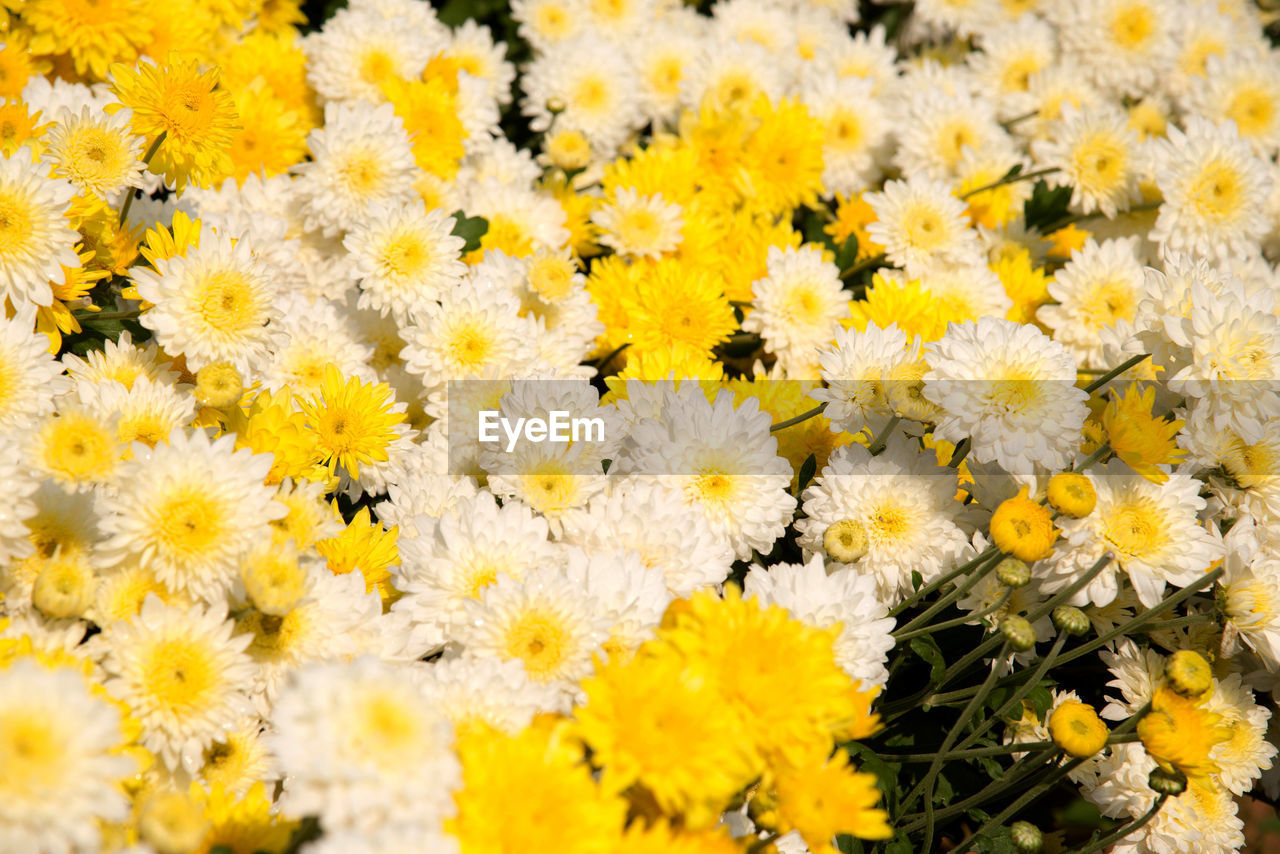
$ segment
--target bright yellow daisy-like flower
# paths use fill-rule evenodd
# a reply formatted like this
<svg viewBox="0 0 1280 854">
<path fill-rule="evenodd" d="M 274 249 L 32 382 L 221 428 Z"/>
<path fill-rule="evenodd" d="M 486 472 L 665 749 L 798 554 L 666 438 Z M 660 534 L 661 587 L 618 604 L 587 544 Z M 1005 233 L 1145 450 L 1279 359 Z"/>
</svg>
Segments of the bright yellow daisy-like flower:
<svg viewBox="0 0 1280 854">
<path fill-rule="evenodd" d="M 307 153 L 306 136 L 311 127 L 299 111 L 290 108 L 275 96 L 261 78 L 256 78 L 251 84 L 236 93 L 235 102 L 242 124 L 232 140 L 229 151 L 233 169 L 232 174 L 241 184 L 249 174 L 259 173 L 269 177 L 279 174 L 303 160 Z"/>
<path fill-rule="evenodd" d="M 405 422 L 404 406 L 396 405 L 391 388 L 385 383 L 366 383 L 355 377 L 344 378 L 335 366 L 328 365 L 318 394 L 301 402 L 307 425 L 315 434 L 322 458 L 332 473 L 340 466 L 353 477 L 359 477 L 359 464 L 388 460 L 387 448 L 397 435 L 395 427 Z"/>
<path fill-rule="evenodd" d="M 917 280 L 904 280 L 886 277 L 876 272 L 862 300 L 850 301 L 850 318 L 840 320 L 843 326 L 865 330 L 869 322 L 883 329 L 894 322 L 910 338 L 918 337 L 926 343 L 940 339 L 944 335 L 949 318 L 941 313 L 930 291 Z"/>
<path fill-rule="evenodd" d="M 748 140 L 744 150 L 751 177 L 748 203 L 768 213 L 780 214 L 800 206 L 815 204 L 822 189 L 824 129 L 822 123 L 812 118 L 805 107 L 796 100 L 785 100 L 775 105 L 763 97 L 752 106 L 752 115 L 760 123 Z"/>
<path fill-rule="evenodd" d="M 180 189 L 190 182 L 202 187 L 212 186 L 233 171 L 229 151 L 239 120 L 231 94 L 217 88 L 219 70 L 214 68 L 201 72 L 196 61 L 174 53 L 162 67 L 147 61 L 133 67 L 122 64 L 112 65 L 113 91 L 123 105 L 131 109 L 133 129 L 153 146 L 162 133 L 165 137 L 149 163 L 149 169 Z"/>
<path fill-rule="evenodd" d="M 457 114 L 456 75 L 455 71 L 452 90 L 448 79 L 441 76 L 431 76 L 419 81 L 408 81 L 395 77 L 389 78 L 381 87 L 397 115 L 402 119 L 412 142 L 415 161 L 422 169 L 443 179 L 452 179 L 456 174 L 465 151 L 462 145 L 468 136 Z"/>
<path fill-rule="evenodd" d="M 1138 722 L 1137 731 L 1148 754 L 1164 769 L 1181 771 L 1190 780 L 1205 781 L 1218 770 L 1218 764 L 1209 757 L 1215 746 L 1231 738 L 1231 728 L 1224 725 L 1222 716 L 1207 711 L 1203 698 L 1188 697 L 1167 686 L 1156 688 L 1151 701 L 1151 710 Z"/>
<path fill-rule="evenodd" d="M 873 242 L 866 230 L 866 226 L 878 220 L 874 211 L 864 199 L 862 194 L 850 197 L 838 196 L 834 220 L 824 227 L 824 232 L 833 238 L 837 245 L 843 245 L 851 236 L 857 239 L 857 260 L 861 261 L 884 252 L 884 247 Z"/>
<path fill-rule="evenodd" d="M 31 76 L 48 72 L 52 66 L 47 59 L 34 55 L 29 46 L 29 31 L 18 29 L 11 23 L 9 32 L 4 37 L 5 45 L 0 51 L 0 99 L 20 99 L 21 93 Z"/>
<path fill-rule="evenodd" d="M 371 592 L 376 586 L 385 592 L 389 592 L 388 583 L 391 568 L 399 565 L 400 561 L 397 545 L 398 531 L 396 527 L 386 530 L 380 521 L 372 521 L 368 506 L 359 510 L 343 531 L 336 536 L 316 542 L 316 549 L 328 562 L 328 569 L 339 576 L 357 569 L 365 576 L 366 592 Z"/>
<path fill-rule="evenodd" d="M 780 774 L 775 785 L 774 808 L 770 813 L 779 832 L 799 831 L 813 854 L 836 854 L 834 839 L 839 834 L 848 834 L 860 839 L 875 840 L 891 838 L 893 834 L 886 811 L 878 806 L 881 796 L 875 775 L 853 770 L 847 752 L 837 751 L 831 759 Z"/>
<path fill-rule="evenodd" d="M 19 99 L 0 104 L 0 148 L 6 157 L 12 157 L 19 148 L 31 142 L 33 148 L 38 147 L 33 141 L 39 139 L 50 126 L 50 122 L 41 123 L 42 111 L 30 112 L 29 106 Z"/>
<path fill-rule="evenodd" d="M 723 284 L 719 277 L 706 270 L 695 268 L 670 259 L 655 262 L 646 262 L 638 275 L 644 286 L 623 297 L 623 312 L 630 320 L 630 337 L 637 352 L 681 345 L 706 352 L 727 339 L 737 326 L 733 311 L 724 295 Z"/>
<path fill-rule="evenodd" d="M 1188 452 L 1177 446 L 1176 436 L 1185 422 L 1179 419 L 1168 419 L 1156 416 L 1152 412 L 1155 401 L 1155 389 L 1153 385 L 1142 389 L 1131 383 L 1124 391 L 1112 398 L 1103 411 L 1100 420 L 1086 425 L 1085 434 L 1096 447 L 1104 439 L 1109 442 L 1112 453 L 1145 478 L 1156 483 L 1163 483 L 1169 476 L 1156 466 L 1162 465 L 1176 465 Z"/>
<path fill-rule="evenodd" d="M 1050 300 L 1048 285 L 1051 280 L 1043 267 L 1034 267 L 1030 251 L 1020 246 L 1016 252 L 1003 254 L 990 263 L 990 269 L 996 273 L 1013 304 L 1006 315 L 1007 319 L 1024 324 L 1032 323 L 1039 326 L 1036 316 L 1037 309 Z"/>
<path fill-rule="evenodd" d="M 244 415 L 244 420 L 235 424 L 238 447 L 248 447 L 256 453 L 272 453 L 274 461 L 265 483 L 271 485 L 280 483 L 286 478 L 328 481 L 328 471 L 322 463 L 323 458 L 315 433 L 307 428 L 305 416 L 294 407 L 289 390 L 283 389 L 277 393 L 261 392 Z"/>
<path fill-rule="evenodd" d="M 993 542 L 1002 551 L 1028 563 L 1045 558 L 1050 554 L 1059 532 L 1054 526 L 1050 513 L 1045 507 L 1027 497 L 1027 488 L 1023 487 L 1017 496 L 1006 500 L 997 507 L 991 518 L 990 531 Z"/>
<path fill-rule="evenodd" d="M 1056 744 L 1069 754 L 1076 757 L 1088 757 L 1098 753 L 1106 744 L 1109 732 L 1105 723 L 1101 720 L 1092 706 L 1078 701 L 1068 700 L 1063 702 L 1054 709 L 1049 721 L 1050 736 Z"/>
<path fill-rule="evenodd" d="M 68 54 L 78 74 L 97 80 L 105 78 L 112 63 L 133 61 L 149 36 L 150 29 L 149 6 L 142 0 L 28 0 L 22 8 L 22 19 L 33 31 L 30 46 L 34 54 Z"/>
</svg>

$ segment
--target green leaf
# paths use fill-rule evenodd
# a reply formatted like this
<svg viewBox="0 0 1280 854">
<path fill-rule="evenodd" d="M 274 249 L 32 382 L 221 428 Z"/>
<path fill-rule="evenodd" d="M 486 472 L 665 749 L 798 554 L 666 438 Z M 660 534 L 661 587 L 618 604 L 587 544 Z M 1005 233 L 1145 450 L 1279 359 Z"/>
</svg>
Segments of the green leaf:
<svg viewBox="0 0 1280 854">
<path fill-rule="evenodd" d="M 946 670 L 946 661 L 935 640 L 929 635 L 914 637 L 908 642 L 912 651 L 929 664 L 931 669 L 930 676 L 931 683 L 938 681 Z"/>
<path fill-rule="evenodd" d="M 977 757 L 975 761 L 979 764 L 987 775 L 993 780 L 998 780 L 1003 778 L 1005 773 L 1005 769 L 998 760 L 993 757 Z"/>
<path fill-rule="evenodd" d="M 1041 180 L 1036 183 L 1031 196 L 1024 204 L 1024 217 L 1028 228 L 1042 228 L 1063 219 L 1067 214 L 1072 191 L 1071 186 L 1062 186 L 1051 189 Z"/>
<path fill-rule="evenodd" d="M 857 258 L 858 250 L 858 241 L 856 235 L 851 234 L 845 241 L 836 253 L 835 260 L 835 264 L 839 270 L 844 271 L 854 264 Z"/>
<path fill-rule="evenodd" d="M 463 252 L 470 252 L 479 248 L 481 239 L 488 230 L 488 221 L 484 218 L 479 216 L 471 217 L 466 217 L 462 210 L 457 210 L 453 215 L 456 221 L 452 234 L 463 238 L 466 242 L 463 248 Z"/>
<path fill-rule="evenodd" d="M 897 839 L 888 843 L 885 848 L 886 854 L 916 854 L 914 845 L 909 840 L 903 839 Z"/>
<path fill-rule="evenodd" d="M 902 766 L 898 763 L 889 763 L 879 757 L 866 745 L 856 742 L 849 742 L 844 746 L 860 770 L 875 774 L 878 784 L 885 797 L 885 806 L 892 815 L 896 810 L 898 793 L 897 788 L 898 776 Z"/>
<path fill-rule="evenodd" d="M 917 570 L 912 570 L 911 577 L 911 581 L 913 589 L 913 592 L 918 592 L 923 585 L 923 578 L 921 573 Z"/>
<path fill-rule="evenodd" d="M 944 805 L 949 804 L 952 800 L 955 794 L 953 786 L 943 773 L 939 773 L 936 779 L 934 793 L 934 803 Z"/>
<path fill-rule="evenodd" d="M 796 492 L 797 498 L 812 480 L 816 472 L 816 458 L 814 454 L 810 454 L 803 462 L 799 472 Z"/>
<path fill-rule="evenodd" d="M 1052 705 L 1053 699 L 1050 690 L 1042 685 L 1038 685 L 1027 694 L 1026 699 L 1030 701 L 1035 709 L 1037 716 L 1042 720 L 1044 720 L 1046 713 Z"/>
</svg>

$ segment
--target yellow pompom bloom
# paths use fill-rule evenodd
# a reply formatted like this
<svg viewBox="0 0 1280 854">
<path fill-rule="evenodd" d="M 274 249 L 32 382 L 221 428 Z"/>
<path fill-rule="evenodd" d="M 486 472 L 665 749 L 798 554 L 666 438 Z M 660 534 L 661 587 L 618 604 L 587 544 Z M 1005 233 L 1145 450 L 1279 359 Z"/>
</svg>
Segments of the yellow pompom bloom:
<svg viewBox="0 0 1280 854">
<path fill-rule="evenodd" d="M 637 353 L 682 345 L 705 353 L 727 339 L 738 325 L 724 292 L 723 281 L 707 270 L 690 267 L 672 259 L 657 261 L 647 261 L 639 268 L 638 277 L 644 286 L 622 296 L 622 310 L 629 319 L 629 337 Z"/>
<path fill-rule="evenodd" d="M 48 73 L 51 66 L 47 59 L 35 55 L 31 50 L 29 44 L 29 31 L 18 28 L 10 21 L 9 29 L 4 38 L 4 45 L 0 52 L 0 99 L 21 99 L 21 93 L 32 75 Z"/>
<path fill-rule="evenodd" d="M 147 4 L 140 0 L 27 0 L 21 11 L 23 22 L 33 30 L 29 48 L 36 55 L 68 54 L 74 65 L 76 73 L 87 78 L 86 82 L 104 79 L 112 62 L 132 62 L 138 55 L 139 48 L 148 40 L 150 28 Z"/>
<path fill-rule="evenodd" d="M 638 783 L 651 795 L 666 815 L 682 815 L 689 826 L 702 827 L 714 824 L 734 794 L 749 784 L 758 773 L 760 760 L 742 739 L 727 737 L 738 725 L 735 716 L 712 685 L 685 670 L 685 660 L 662 642 L 648 642 L 628 662 L 611 661 L 582 683 L 588 700 L 576 710 L 576 732 L 593 750 L 594 761 L 605 768 L 601 783 L 611 792 L 621 792 Z"/>
<path fill-rule="evenodd" d="M 762 97 L 752 105 L 751 114 L 759 123 L 745 145 L 744 152 L 751 179 L 747 202 L 750 206 L 770 214 L 782 214 L 802 205 L 814 205 L 823 189 L 822 176 L 824 168 L 823 150 L 825 131 L 822 123 L 814 119 L 803 104 L 793 99 L 784 99 L 776 104 Z"/>
<path fill-rule="evenodd" d="M 1177 446 L 1176 437 L 1185 422 L 1179 419 L 1172 420 L 1155 416 L 1152 411 L 1155 401 L 1155 387 L 1149 386 L 1140 390 L 1136 384 L 1130 384 L 1124 391 L 1111 399 L 1101 415 L 1101 428 L 1114 454 L 1146 479 L 1158 483 L 1164 482 L 1169 476 L 1156 467 L 1163 464 L 1177 465 L 1188 451 Z"/>
<path fill-rule="evenodd" d="M 306 138 L 311 126 L 299 111 L 289 107 L 272 93 L 261 78 L 256 78 L 253 82 L 236 93 L 235 103 L 242 125 L 232 139 L 229 149 L 233 178 L 242 183 L 248 175 L 258 173 L 269 177 L 282 173 L 303 160 L 307 153 Z"/>
<path fill-rule="evenodd" d="M 287 820 L 277 814 L 263 782 L 258 781 L 242 797 L 237 798 L 222 785 L 212 785 L 204 805 L 204 815 L 208 829 L 198 850 L 204 852 L 223 847 L 234 854 L 252 854 L 259 851 L 275 852 L 284 850 L 298 822 Z M 191 796 L 195 800 L 200 784 L 193 781 Z"/>
<path fill-rule="evenodd" d="M 1050 300 L 1048 285 L 1051 279 L 1043 267 L 1033 267 L 1031 253 L 1024 247 L 1019 247 L 1017 252 L 1004 254 L 989 263 L 989 267 L 1000 279 L 1006 293 L 1013 303 L 1006 315 L 1007 319 L 1023 324 L 1039 324 L 1036 317 L 1037 309 Z"/>
<path fill-rule="evenodd" d="M 157 4 L 148 10 L 151 27 L 149 39 L 142 45 L 140 53 L 160 61 L 175 51 L 197 59 L 203 64 L 211 61 L 213 49 L 218 40 L 219 21 L 205 0 L 166 0 L 165 4 Z"/>
<path fill-rule="evenodd" d="M 635 821 L 628 828 L 625 837 L 610 849 L 610 854 L 742 854 L 743 849 L 728 833 L 725 827 L 704 830 L 676 829 L 666 821 L 659 821 L 651 824 L 645 821 Z"/>
<path fill-rule="evenodd" d="M 123 451 L 117 437 L 114 420 L 87 409 L 77 408 L 46 418 L 36 434 L 33 461 L 38 470 L 71 489 L 107 481 L 115 472 Z"/>
<path fill-rule="evenodd" d="M 232 172 L 229 148 L 240 123 L 231 94 L 217 88 L 218 68 L 201 72 L 196 61 L 173 53 L 163 67 L 146 62 L 132 68 L 122 64 L 112 65 L 112 90 L 122 105 L 132 110 L 132 127 L 151 147 L 163 132 L 164 140 L 149 163 L 149 169 L 180 189 L 190 182 L 202 187 L 213 186 Z"/>
<path fill-rule="evenodd" d="M 259 17 L 260 27 L 237 39 L 217 58 L 221 69 L 220 80 L 222 87 L 233 92 L 243 91 L 260 77 L 275 97 L 289 108 L 300 113 L 308 129 L 317 126 L 323 118 L 314 93 L 306 80 L 306 57 L 295 32 L 268 32 L 261 26 L 263 18 Z"/>
<path fill-rule="evenodd" d="M 1058 533 L 1053 523 L 1050 512 L 1043 506 L 1027 497 L 1027 488 L 1023 487 L 1015 497 L 1003 501 L 996 509 L 991 518 L 990 529 L 992 541 L 1002 551 L 1028 563 L 1045 558 L 1050 554 Z"/>
<path fill-rule="evenodd" d="M 447 78 L 436 76 L 417 81 L 407 81 L 393 76 L 384 82 L 381 88 L 396 113 L 403 121 L 412 142 L 415 162 L 424 170 L 443 179 L 452 179 L 456 174 L 465 151 L 463 144 L 468 135 L 458 116 L 455 71 L 451 85 Z"/>
<path fill-rule="evenodd" d="M 108 270 L 92 268 L 88 266 L 72 267 L 62 265 L 65 280 L 61 285 L 50 283 L 53 297 L 50 305 L 37 307 L 36 330 L 47 336 L 50 342 L 49 352 L 56 353 L 61 349 L 62 334 L 81 332 L 81 326 L 68 304 L 82 300 L 98 281 L 110 275 Z M 92 262 L 94 254 L 93 249 L 86 249 L 77 253 L 83 266 Z"/>
<path fill-rule="evenodd" d="M 1099 717 L 1092 706 L 1078 701 L 1066 700 L 1052 711 L 1048 727 L 1052 741 L 1067 753 L 1076 757 L 1086 757 L 1095 755 L 1105 746 L 1109 733 L 1107 726 Z"/>
<path fill-rule="evenodd" d="M 1180 650 L 1173 653 L 1165 663 L 1165 675 L 1171 688 L 1181 694 L 1195 698 L 1201 697 L 1212 690 L 1214 683 L 1211 665 L 1203 656 L 1192 650 Z"/>
<path fill-rule="evenodd" d="M 0 149 L 6 157 L 11 157 L 24 145 L 31 143 L 33 160 L 38 154 L 38 145 L 32 142 L 39 139 L 50 126 L 50 122 L 40 123 L 41 111 L 31 113 L 27 104 L 20 100 L 0 103 Z"/>
<path fill-rule="evenodd" d="M 1218 764 L 1209 757 L 1215 746 L 1231 738 L 1232 729 L 1224 724 L 1221 716 L 1206 710 L 1202 699 L 1185 696 L 1168 686 L 1161 686 L 1152 694 L 1151 709 L 1138 723 L 1137 731 L 1148 754 L 1164 769 L 1181 771 L 1190 780 L 1205 781 L 1218 770 Z"/>
<path fill-rule="evenodd" d="M 545 717 L 512 737 L 478 725 L 465 731 L 457 739 L 456 749 L 462 768 L 462 786 L 454 793 L 457 815 L 446 821 L 445 830 L 457 838 L 464 853 L 501 854 L 505 852 L 561 852 L 565 854 L 601 854 L 614 851 L 627 813 L 627 801 L 598 787 L 578 747 L 567 739 L 566 724 Z"/>
<path fill-rule="evenodd" d="M 1072 472 L 1061 472 L 1051 477 L 1047 490 L 1047 496 L 1050 506 L 1063 515 L 1079 519 L 1090 514 L 1095 507 L 1097 498 L 1095 489 L 1091 481 L 1084 474 Z"/>
<path fill-rule="evenodd" d="M 372 521 L 368 507 L 362 507 L 339 535 L 318 541 L 315 548 L 328 562 L 328 569 L 336 575 L 347 574 L 357 569 L 363 574 L 366 584 L 366 592 L 371 592 L 375 586 L 379 587 L 389 580 L 391 567 L 399 566 L 400 561 L 397 546 L 398 528 L 385 529 L 381 521 Z"/>
<path fill-rule="evenodd" d="M 240 573 L 247 596 L 254 607 L 266 614 L 283 617 L 299 603 L 305 594 L 307 586 L 306 569 L 299 564 L 297 549 L 291 540 L 282 544 L 268 543 L 255 548 L 242 563 Z"/>
<path fill-rule="evenodd" d="M 1047 235 L 1051 243 L 1047 253 L 1052 258 L 1069 259 L 1073 252 L 1080 251 L 1091 234 L 1074 224 L 1070 224 Z"/>
<path fill-rule="evenodd" d="M 195 397 L 202 405 L 220 409 L 226 409 L 239 403 L 244 392 L 244 385 L 239 372 L 234 365 L 227 362 L 217 362 L 201 368 L 196 375 Z"/>
<path fill-rule="evenodd" d="M 963 200 L 967 205 L 966 213 L 975 225 L 993 229 L 1010 221 L 1022 213 L 1021 199 L 1024 194 L 1021 187 L 1014 183 L 1008 183 L 972 194 Z M 989 167 L 967 170 L 955 191 L 958 197 L 962 197 L 971 192 L 995 183 L 1002 179 L 1006 171 L 1003 167 Z"/>
<path fill-rule="evenodd" d="M 944 316 L 930 291 L 917 280 L 903 280 L 875 273 L 863 299 L 849 302 L 850 318 L 840 320 L 843 327 L 865 330 L 870 321 L 884 329 L 891 323 L 896 323 L 909 339 L 918 336 L 925 343 L 940 339 L 945 332 L 948 320 L 962 320 L 966 318 L 949 318 Z"/>
<path fill-rule="evenodd" d="M 866 229 L 869 224 L 877 221 L 875 212 L 864 199 L 864 194 L 849 197 L 838 196 L 834 220 L 824 227 L 824 232 L 829 235 L 838 246 L 843 245 L 851 235 L 857 239 L 857 253 L 856 260 L 861 261 L 882 253 L 884 248 L 872 240 Z"/>
<path fill-rule="evenodd" d="M 882 796 L 874 775 L 853 770 L 847 753 L 841 749 L 829 760 L 779 774 L 775 784 L 776 806 L 773 812 L 779 832 L 799 831 L 813 854 L 834 854 L 838 850 L 833 843 L 837 834 L 848 834 L 860 839 L 875 840 L 892 838 L 893 834 L 886 811 L 878 806 Z"/>
<path fill-rule="evenodd" d="M 307 428 L 305 416 L 294 407 L 288 388 L 275 393 L 263 392 L 255 397 L 242 422 L 237 425 L 237 447 L 248 447 L 256 453 L 269 453 L 273 455 L 273 465 L 264 482 L 268 485 L 278 484 L 287 478 L 327 481 L 329 477 L 315 433 Z"/>
<path fill-rule="evenodd" d="M 405 422 L 404 406 L 396 404 L 392 390 L 386 383 L 365 383 L 356 377 L 344 378 L 335 366 L 326 367 L 319 394 L 300 401 L 308 429 L 314 433 L 322 458 L 332 473 L 340 466 L 354 478 L 359 478 L 359 464 L 388 460 L 387 448 L 397 436 L 396 427 Z"/>
<path fill-rule="evenodd" d="M 862 716 L 852 681 L 834 660 L 834 644 L 841 627 L 819 629 L 793 618 L 779 606 L 761 607 L 757 599 L 743 599 L 736 586 L 728 585 L 723 600 L 713 592 L 700 592 L 668 611 L 658 635 L 684 654 L 692 673 L 709 680 L 739 720 L 737 732 L 758 750 L 773 769 L 802 766 L 829 755 L 834 745 L 834 736 Z"/>
</svg>

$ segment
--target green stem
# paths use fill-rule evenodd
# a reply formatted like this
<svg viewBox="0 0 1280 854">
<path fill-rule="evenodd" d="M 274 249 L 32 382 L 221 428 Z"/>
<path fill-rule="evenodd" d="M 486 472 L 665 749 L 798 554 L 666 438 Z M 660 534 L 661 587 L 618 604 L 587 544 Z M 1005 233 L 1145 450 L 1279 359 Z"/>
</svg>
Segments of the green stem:
<svg viewBox="0 0 1280 854">
<path fill-rule="evenodd" d="M 1044 227 L 1042 233 L 1048 235 L 1056 231 L 1078 222 L 1085 221 L 1106 216 L 1098 211 L 1094 213 L 1070 215 L 1064 217 Z M 1161 202 L 1144 202 L 1130 207 L 1128 210 L 1117 212 L 1117 216 L 1132 213 L 1139 213 L 1158 209 Z"/>
<path fill-rule="evenodd" d="M 972 445 L 971 437 L 966 437 L 957 444 L 947 465 L 951 468 L 956 468 L 961 464 L 968 454 Z"/>
<path fill-rule="evenodd" d="M 140 316 L 140 310 L 130 310 L 128 311 L 76 312 L 74 317 L 81 322 L 106 321 L 111 320 L 134 319 Z"/>
<path fill-rule="evenodd" d="M 745 308 L 749 309 L 754 307 L 751 301 L 729 300 L 730 307 Z"/>
<path fill-rule="evenodd" d="M 1003 557 L 999 552 L 988 559 L 986 565 L 980 567 L 967 578 L 964 583 L 936 602 L 925 611 L 897 630 L 893 635 L 896 641 L 900 642 L 906 633 L 916 634 L 913 630 L 926 625 L 931 618 L 947 608 L 954 602 L 959 600 L 1001 562 Z"/>
<path fill-rule="evenodd" d="M 1217 616 L 1209 613 L 1200 613 L 1167 620 L 1153 622 L 1143 627 L 1143 632 L 1150 633 L 1175 629 L 1190 625 L 1217 621 Z"/>
<path fill-rule="evenodd" d="M 1150 357 L 1148 352 L 1131 357 L 1091 382 L 1084 388 L 1085 392 L 1091 394 L 1104 386 L 1121 374 Z"/>
<path fill-rule="evenodd" d="M 127 216 L 132 204 L 136 192 L 133 188 L 129 188 L 121 208 L 119 218 L 119 225 L 123 226 L 127 220 Z M 166 136 L 168 131 L 162 131 L 147 150 L 143 157 L 143 161 L 149 165 Z"/>
<path fill-rule="evenodd" d="M 842 281 L 848 278 L 873 267 L 877 267 L 882 266 L 886 258 L 885 253 L 881 253 L 874 256 L 869 257 L 860 262 L 854 264 L 840 272 L 839 276 Z"/>
<path fill-rule="evenodd" d="M 943 576 L 924 586 L 889 611 L 888 616 L 895 617 L 912 606 L 921 599 L 987 560 L 999 551 L 993 544 L 974 558 Z"/>
<path fill-rule="evenodd" d="M 1157 798 L 1150 809 L 1140 817 L 1124 825 L 1117 830 L 1081 849 L 1080 854 L 1089 854 L 1102 851 L 1108 847 L 1122 840 L 1151 821 L 1163 806 L 1169 795 L 1161 794 Z"/>
<path fill-rule="evenodd" d="M 965 759 L 1005 755 L 1042 749 L 1054 746 L 1052 741 L 1016 743 L 964 750 L 954 750 L 950 752 L 949 758 Z M 876 753 L 878 757 L 887 761 L 900 762 L 932 762 L 936 757 L 936 753 L 910 754 L 884 754 Z"/>
<path fill-rule="evenodd" d="M 1218 567 L 1180 590 L 1179 592 L 1138 614 L 1131 620 L 1114 628 L 1090 642 L 1079 647 L 1074 648 L 1059 658 L 1059 666 L 1100 648 L 1116 637 L 1132 632 L 1139 627 L 1153 620 L 1156 615 L 1175 606 L 1217 580 L 1224 572 L 1223 567 Z"/>
<path fill-rule="evenodd" d="M 1000 124 L 1006 129 L 1009 129 L 1022 122 L 1035 117 L 1040 113 L 1037 109 L 1032 111 L 1018 115 L 1004 121 Z"/>
<path fill-rule="evenodd" d="M 1088 455 L 1075 470 L 1077 472 L 1085 470 L 1098 462 L 1110 452 L 1110 447 L 1109 442 L 1105 442 Z"/>
<path fill-rule="evenodd" d="M 936 812 L 935 819 L 942 820 L 961 814 L 988 801 L 1009 788 L 1021 784 L 1030 776 L 1043 770 L 1043 762 L 1059 752 L 1059 748 L 1055 745 L 1038 752 L 1028 754 L 1016 761 L 999 781 L 995 781 L 976 794 Z M 915 818 L 913 813 L 909 816 L 899 816 L 900 821 L 910 817 L 914 819 L 903 827 L 903 833 L 909 834 L 924 826 L 926 819 L 922 816 Z"/>
<path fill-rule="evenodd" d="M 631 346 L 631 342 L 625 342 L 605 356 L 596 367 L 598 373 L 603 375 L 605 369 L 618 355 Z"/>
<path fill-rule="evenodd" d="M 936 624 L 926 626 L 899 634 L 895 632 L 892 636 L 897 644 L 915 637 L 972 623 L 976 620 L 980 620 L 994 613 L 1006 604 L 1013 592 L 1013 588 L 1007 588 L 1002 596 L 994 603 L 983 610 Z"/>
<path fill-rule="evenodd" d="M 798 424 L 822 414 L 827 406 L 827 402 L 823 402 L 816 407 L 787 420 L 771 425 L 770 432 L 775 432 Z"/>
<path fill-rule="evenodd" d="M 996 181 L 969 191 L 958 197 L 963 201 L 981 193 L 1006 185 L 1039 178 L 1060 171 L 1057 167 L 1049 167 L 1044 169 L 1004 177 Z"/>
<path fill-rule="evenodd" d="M 882 452 L 892 431 L 897 427 L 901 420 L 900 416 L 894 415 L 889 420 L 882 430 L 876 435 L 868 446 L 868 450 L 871 455 L 875 456 Z"/>
<path fill-rule="evenodd" d="M 1065 632 L 1059 632 L 1050 650 L 1039 663 L 1029 678 L 1025 680 L 997 710 L 963 740 L 957 745 L 957 749 L 962 750 L 967 747 L 998 722 L 1002 720 L 1009 711 L 1022 702 L 1023 698 L 1037 685 L 1061 651 L 1068 636 Z"/>
</svg>

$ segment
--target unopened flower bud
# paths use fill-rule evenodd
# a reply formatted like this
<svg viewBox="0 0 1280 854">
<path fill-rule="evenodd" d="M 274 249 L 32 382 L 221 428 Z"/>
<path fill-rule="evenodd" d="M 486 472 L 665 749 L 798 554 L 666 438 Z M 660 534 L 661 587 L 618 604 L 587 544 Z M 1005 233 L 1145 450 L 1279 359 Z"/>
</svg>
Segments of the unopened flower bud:
<svg viewBox="0 0 1280 854">
<path fill-rule="evenodd" d="M 223 362 L 208 365 L 198 371 L 196 377 L 195 396 L 201 404 L 218 409 L 225 409 L 239 402 L 244 390 L 242 378 L 235 366 L 227 362 Z"/>
<path fill-rule="evenodd" d="M 1187 779 L 1184 773 L 1175 769 L 1170 771 L 1158 766 L 1149 773 L 1149 786 L 1156 792 L 1163 795 L 1176 796 L 1184 792 L 1187 786 Z"/>
<path fill-rule="evenodd" d="M 83 556 L 75 552 L 68 553 L 60 551 L 46 563 L 37 576 L 32 591 L 32 604 L 47 617 L 56 619 L 80 617 L 93 602 L 97 587 L 94 572 Z"/>
<path fill-rule="evenodd" d="M 547 110 L 554 115 L 563 112 L 567 106 L 564 100 L 556 96 L 552 96 L 546 100 L 545 105 Z"/>
<path fill-rule="evenodd" d="M 854 519 L 843 519 L 829 526 L 823 536 L 823 547 L 831 558 L 842 563 L 851 563 L 861 558 L 867 551 L 868 539 L 865 527 Z"/>
<path fill-rule="evenodd" d="M 1080 608 L 1068 605 L 1056 607 L 1052 614 L 1053 623 L 1060 631 L 1073 636 L 1081 636 L 1088 632 L 1091 626 L 1091 621 Z"/>
<path fill-rule="evenodd" d="M 1043 839 L 1041 832 L 1035 825 L 1025 821 L 1018 821 L 1010 825 L 1010 837 L 1016 849 L 1027 854 L 1034 854 L 1042 849 Z"/>
<path fill-rule="evenodd" d="M 1084 474 L 1072 472 L 1063 472 L 1053 476 L 1048 484 L 1047 497 L 1050 506 L 1065 516 L 1079 518 L 1089 515 L 1095 507 L 1097 498 L 1095 489 L 1091 481 Z"/>
<path fill-rule="evenodd" d="M 1030 582 L 1031 574 L 1028 565 L 1023 561 L 1013 557 L 1005 557 L 996 567 L 996 575 L 998 580 L 1006 586 L 1016 588 L 1024 586 Z"/>
<path fill-rule="evenodd" d="M 1004 618 L 1000 625 L 1001 632 L 1014 650 L 1020 652 L 1032 649 L 1036 642 L 1036 633 L 1030 622 L 1024 617 L 1014 615 Z"/>
<path fill-rule="evenodd" d="M 1192 650 L 1178 650 L 1166 661 L 1165 672 L 1170 687 L 1175 691 L 1186 696 L 1198 697 L 1213 688 L 1212 666 L 1198 653 Z"/>
</svg>

